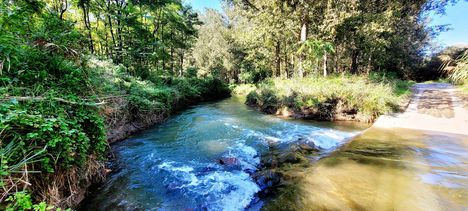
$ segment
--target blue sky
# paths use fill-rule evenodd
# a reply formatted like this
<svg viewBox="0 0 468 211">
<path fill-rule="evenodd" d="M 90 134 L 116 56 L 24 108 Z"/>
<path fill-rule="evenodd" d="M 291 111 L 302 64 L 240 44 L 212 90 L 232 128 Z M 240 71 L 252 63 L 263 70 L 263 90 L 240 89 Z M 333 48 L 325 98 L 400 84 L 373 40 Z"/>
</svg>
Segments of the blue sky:
<svg viewBox="0 0 468 211">
<path fill-rule="evenodd" d="M 450 24 L 451 31 L 444 32 L 439 35 L 438 40 L 442 45 L 446 46 L 456 44 L 468 44 L 468 1 L 463 0 L 459 0 L 457 4 L 452 6 L 448 6 L 446 11 L 446 15 L 431 15 L 431 25 L 437 25 Z M 211 8 L 221 10 L 221 0 L 184 0 L 193 6 L 197 10 L 202 11 L 206 8 Z"/>
<path fill-rule="evenodd" d="M 461 0 L 455 5 L 446 7 L 446 14 L 441 16 L 442 15 L 432 15 L 432 25 L 437 25 L 450 24 L 451 30 L 441 33 L 438 39 L 443 45 L 464 44 L 468 44 L 468 1 Z"/>
<path fill-rule="evenodd" d="M 212 8 L 214 9 L 221 10 L 221 0 L 186 0 L 184 1 L 192 5 L 194 9 L 201 11 L 202 11 L 206 8 Z"/>
</svg>

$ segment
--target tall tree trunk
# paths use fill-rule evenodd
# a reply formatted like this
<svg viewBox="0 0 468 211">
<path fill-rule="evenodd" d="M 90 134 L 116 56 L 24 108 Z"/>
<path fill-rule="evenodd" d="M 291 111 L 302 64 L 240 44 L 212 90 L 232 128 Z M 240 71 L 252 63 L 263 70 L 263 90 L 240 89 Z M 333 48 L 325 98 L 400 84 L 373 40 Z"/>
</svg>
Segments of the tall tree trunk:
<svg viewBox="0 0 468 211">
<path fill-rule="evenodd" d="M 84 24 L 88 32 L 89 46 L 89 48 L 92 54 L 94 54 L 94 45 L 92 37 L 91 24 L 89 18 L 89 6 L 86 2 L 82 2 L 81 5 L 80 5 L 83 12 L 83 18 Z"/>
<path fill-rule="evenodd" d="M 351 72 L 351 74 L 356 74 L 357 72 L 358 67 L 357 60 L 359 55 L 359 51 L 355 49 L 354 51 L 353 49 L 352 56 Z"/>
<path fill-rule="evenodd" d="M 307 18 L 304 18 L 303 21 L 301 28 L 300 39 L 301 43 L 304 43 L 307 39 L 308 26 L 308 22 Z M 298 71 L 298 75 L 301 79 L 304 75 L 304 67 L 303 60 L 305 59 L 303 54 L 302 54 L 300 55 L 299 56 L 299 62 L 298 66 L 299 66 Z"/>
<path fill-rule="evenodd" d="M 164 43 L 164 25 L 162 25 L 161 28 L 161 42 Z M 165 55 L 162 59 L 162 70 L 164 71 L 166 67 L 166 60 Z"/>
<path fill-rule="evenodd" d="M 108 48 L 110 49 L 110 55 L 108 55 L 112 58 L 114 58 L 114 49 L 116 46 L 115 36 L 114 33 L 113 29 L 112 20 L 110 14 L 110 4 L 111 4 L 110 0 L 108 0 L 107 3 L 107 16 L 109 28 L 110 34 L 111 32 L 112 44 L 112 48 Z"/>
<path fill-rule="evenodd" d="M 291 69 L 288 75 L 289 75 L 290 78 L 292 78 L 294 73 L 294 68 L 296 64 L 295 59 L 294 53 L 291 53 L 291 60 L 290 58 Z"/>
<path fill-rule="evenodd" d="M 325 51 L 323 58 L 323 76 L 326 77 L 327 75 L 327 54 Z"/>
<path fill-rule="evenodd" d="M 63 16 L 66 11 L 68 7 L 68 3 L 67 0 L 61 0 L 60 3 L 61 4 L 60 7 L 60 14 L 59 16 L 60 20 L 63 20 Z"/>
<path fill-rule="evenodd" d="M 118 50 L 117 48 L 118 54 L 118 58 L 119 62 L 122 62 L 123 47 L 122 30 L 121 22 L 120 18 L 117 18 L 117 30 L 118 46 Z M 118 12 L 118 16 L 120 17 L 121 16 L 121 12 Z"/>
<path fill-rule="evenodd" d="M 109 38 L 107 28 L 108 28 L 108 24 L 105 20 L 104 18 L 103 20 L 104 24 L 105 38 L 104 36 L 105 41 L 106 53 L 106 55 L 108 59 L 112 58 L 112 50 L 110 46 L 109 45 Z"/>
<path fill-rule="evenodd" d="M 180 56 L 180 65 L 179 76 L 181 77 L 183 76 L 183 72 L 184 56 L 184 52 L 182 49 Z"/>
<path fill-rule="evenodd" d="M 285 77 L 288 78 L 289 76 L 288 72 L 289 70 L 288 56 L 286 52 L 284 52 L 284 59 L 283 57 L 284 63 L 284 67 Z"/>
<path fill-rule="evenodd" d="M 123 0 L 115 0 L 116 3 L 118 7 L 117 12 L 117 29 L 118 47 L 118 62 L 122 62 L 123 60 L 123 47 L 122 28 L 122 20 L 121 22 L 122 15 L 123 3 L 124 5 Z M 121 1 L 123 2 L 118 2 Z"/>
<path fill-rule="evenodd" d="M 275 72 L 276 77 L 279 77 L 281 73 L 281 58 L 280 54 L 281 52 L 280 43 L 281 42 L 277 41 L 275 47 L 275 63 L 276 61 L 275 67 L 276 71 Z"/>
<path fill-rule="evenodd" d="M 370 72 L 372 67 L 372 54 L 370 54 L 368 60 L 368 62 L 366 74 L 369 75 Z"/>
</svg>

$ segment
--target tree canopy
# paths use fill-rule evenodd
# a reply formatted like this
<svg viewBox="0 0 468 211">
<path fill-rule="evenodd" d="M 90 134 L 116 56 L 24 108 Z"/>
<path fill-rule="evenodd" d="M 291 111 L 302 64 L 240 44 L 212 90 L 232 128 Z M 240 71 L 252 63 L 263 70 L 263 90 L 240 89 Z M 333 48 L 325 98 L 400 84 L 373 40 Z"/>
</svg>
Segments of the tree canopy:
<svg viewBox="0 0 468 211">
<path fill-rule="evenodd" d="M 430 46 L 432 39 L 439 31 L 444 30 L 444 26 L 428 27 L 428 12 L 443 13 L 446 5 L 455 2 L 442 0 L 414 1 L 377 1 L 373 0 L 340 2 L 328 0 L 312 1 L 295 1 L 277 0 L 273 1 L 259 0 L 230 0 L 225 2 L 224 29 L 217 29 L 230 31 L 224 40 L 230 42 L 222 47 L 228 46 L 235 47 L 241 58 L 227 56 L 223 59 L 232 59 L 230 65 L 236 67 L 248 67 L 247 70 L 238 69 L 242 77 L 244 70 L 253 74 L 260 71 L 266 72 L 265 76 L 289 77 L 319 74 L 318 69 L 323 69 L 324 75 L 328 72 L 357 74 L 373 72 L 393 72 L 401 77 L 410 78 L 418 75 L 422 65 L 427 50 Z M 318 62 L 317 55 L 320 55 L 322 62 Z M 207 39 L 201 34 L 199 40 Z M 207 21 L 206 25 L 211 25 L 211 21 Z M 203 68 L 203 64 L 198 64 Z"/>
</svg>

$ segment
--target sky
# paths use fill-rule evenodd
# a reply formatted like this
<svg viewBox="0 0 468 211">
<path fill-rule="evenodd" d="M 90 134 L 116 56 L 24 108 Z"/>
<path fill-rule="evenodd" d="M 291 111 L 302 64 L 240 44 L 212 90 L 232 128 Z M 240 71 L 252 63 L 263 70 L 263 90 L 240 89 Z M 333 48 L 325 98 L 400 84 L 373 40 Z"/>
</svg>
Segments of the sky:
<svg viewBox="0 0 468 211">
<path fill-rule="evenodd" d="M 458 44 L 468 44 L 468 1 L 464 0 L 459 0 L 458 3 L 452 6 L 447 6 L 445 15 L 431 15 L 431 25 L 440 25 L 449 24 L 449 26 L 452 29 L 446 32 L 442 32 L 437 39 L 439 43 L 443 46 L 448 46 Z M 221 0 L 184 0 L 193 6 L 193 8 L 199 11 L 204 11 L 205 8 L 209 8 L 216 9 L 221 11 Z"/>
<path fill-rule="evenodd" d="M 221 7 L 221 0 L 185 0 L 185 1 L 193 6 L 193 8 L 199 11 L 203 11 L 205 8 L 209 8 L 216 9 L 220 11 L 222 10 Z"/>
<path fill-rule="evenodd" d="M 446 14 L 441 16 L 442 15 L 432 15 L 432 19 L 431 24 L 436 25 L 450 24 L 451 31 L 444 32 L 440 34 L 438 39 L 443 45 L 448 46 L 458 44 L 468 44 L 468 1 L 460 0 L 458 3 L 452 6 L 448 6 L 446 9 Z"/>
</svg>

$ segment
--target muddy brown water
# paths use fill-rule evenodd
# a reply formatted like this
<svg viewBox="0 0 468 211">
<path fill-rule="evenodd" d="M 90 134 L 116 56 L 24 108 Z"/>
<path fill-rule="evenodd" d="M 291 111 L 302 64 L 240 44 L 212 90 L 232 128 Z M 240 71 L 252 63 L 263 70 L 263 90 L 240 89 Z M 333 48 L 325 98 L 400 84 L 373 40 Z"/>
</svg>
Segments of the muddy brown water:
<svg viewBox="0 0 468 211">
<path fill-rule="evenodd" d="M 299 168 L 291 169 L 288 173 L 296 185 L 294 197 L 280 197 L 283 201 L 275 201 L 269 206 L 270 210 L 278 210 L 282 204 L 288 204 L 290 210 L 468 210 L 468 136 L 403 129 L 385 129 L 371 128 L 335 152 L 308 168 Z M 285 198 L 291 202 L 284 201 Z"/>
</svg>

